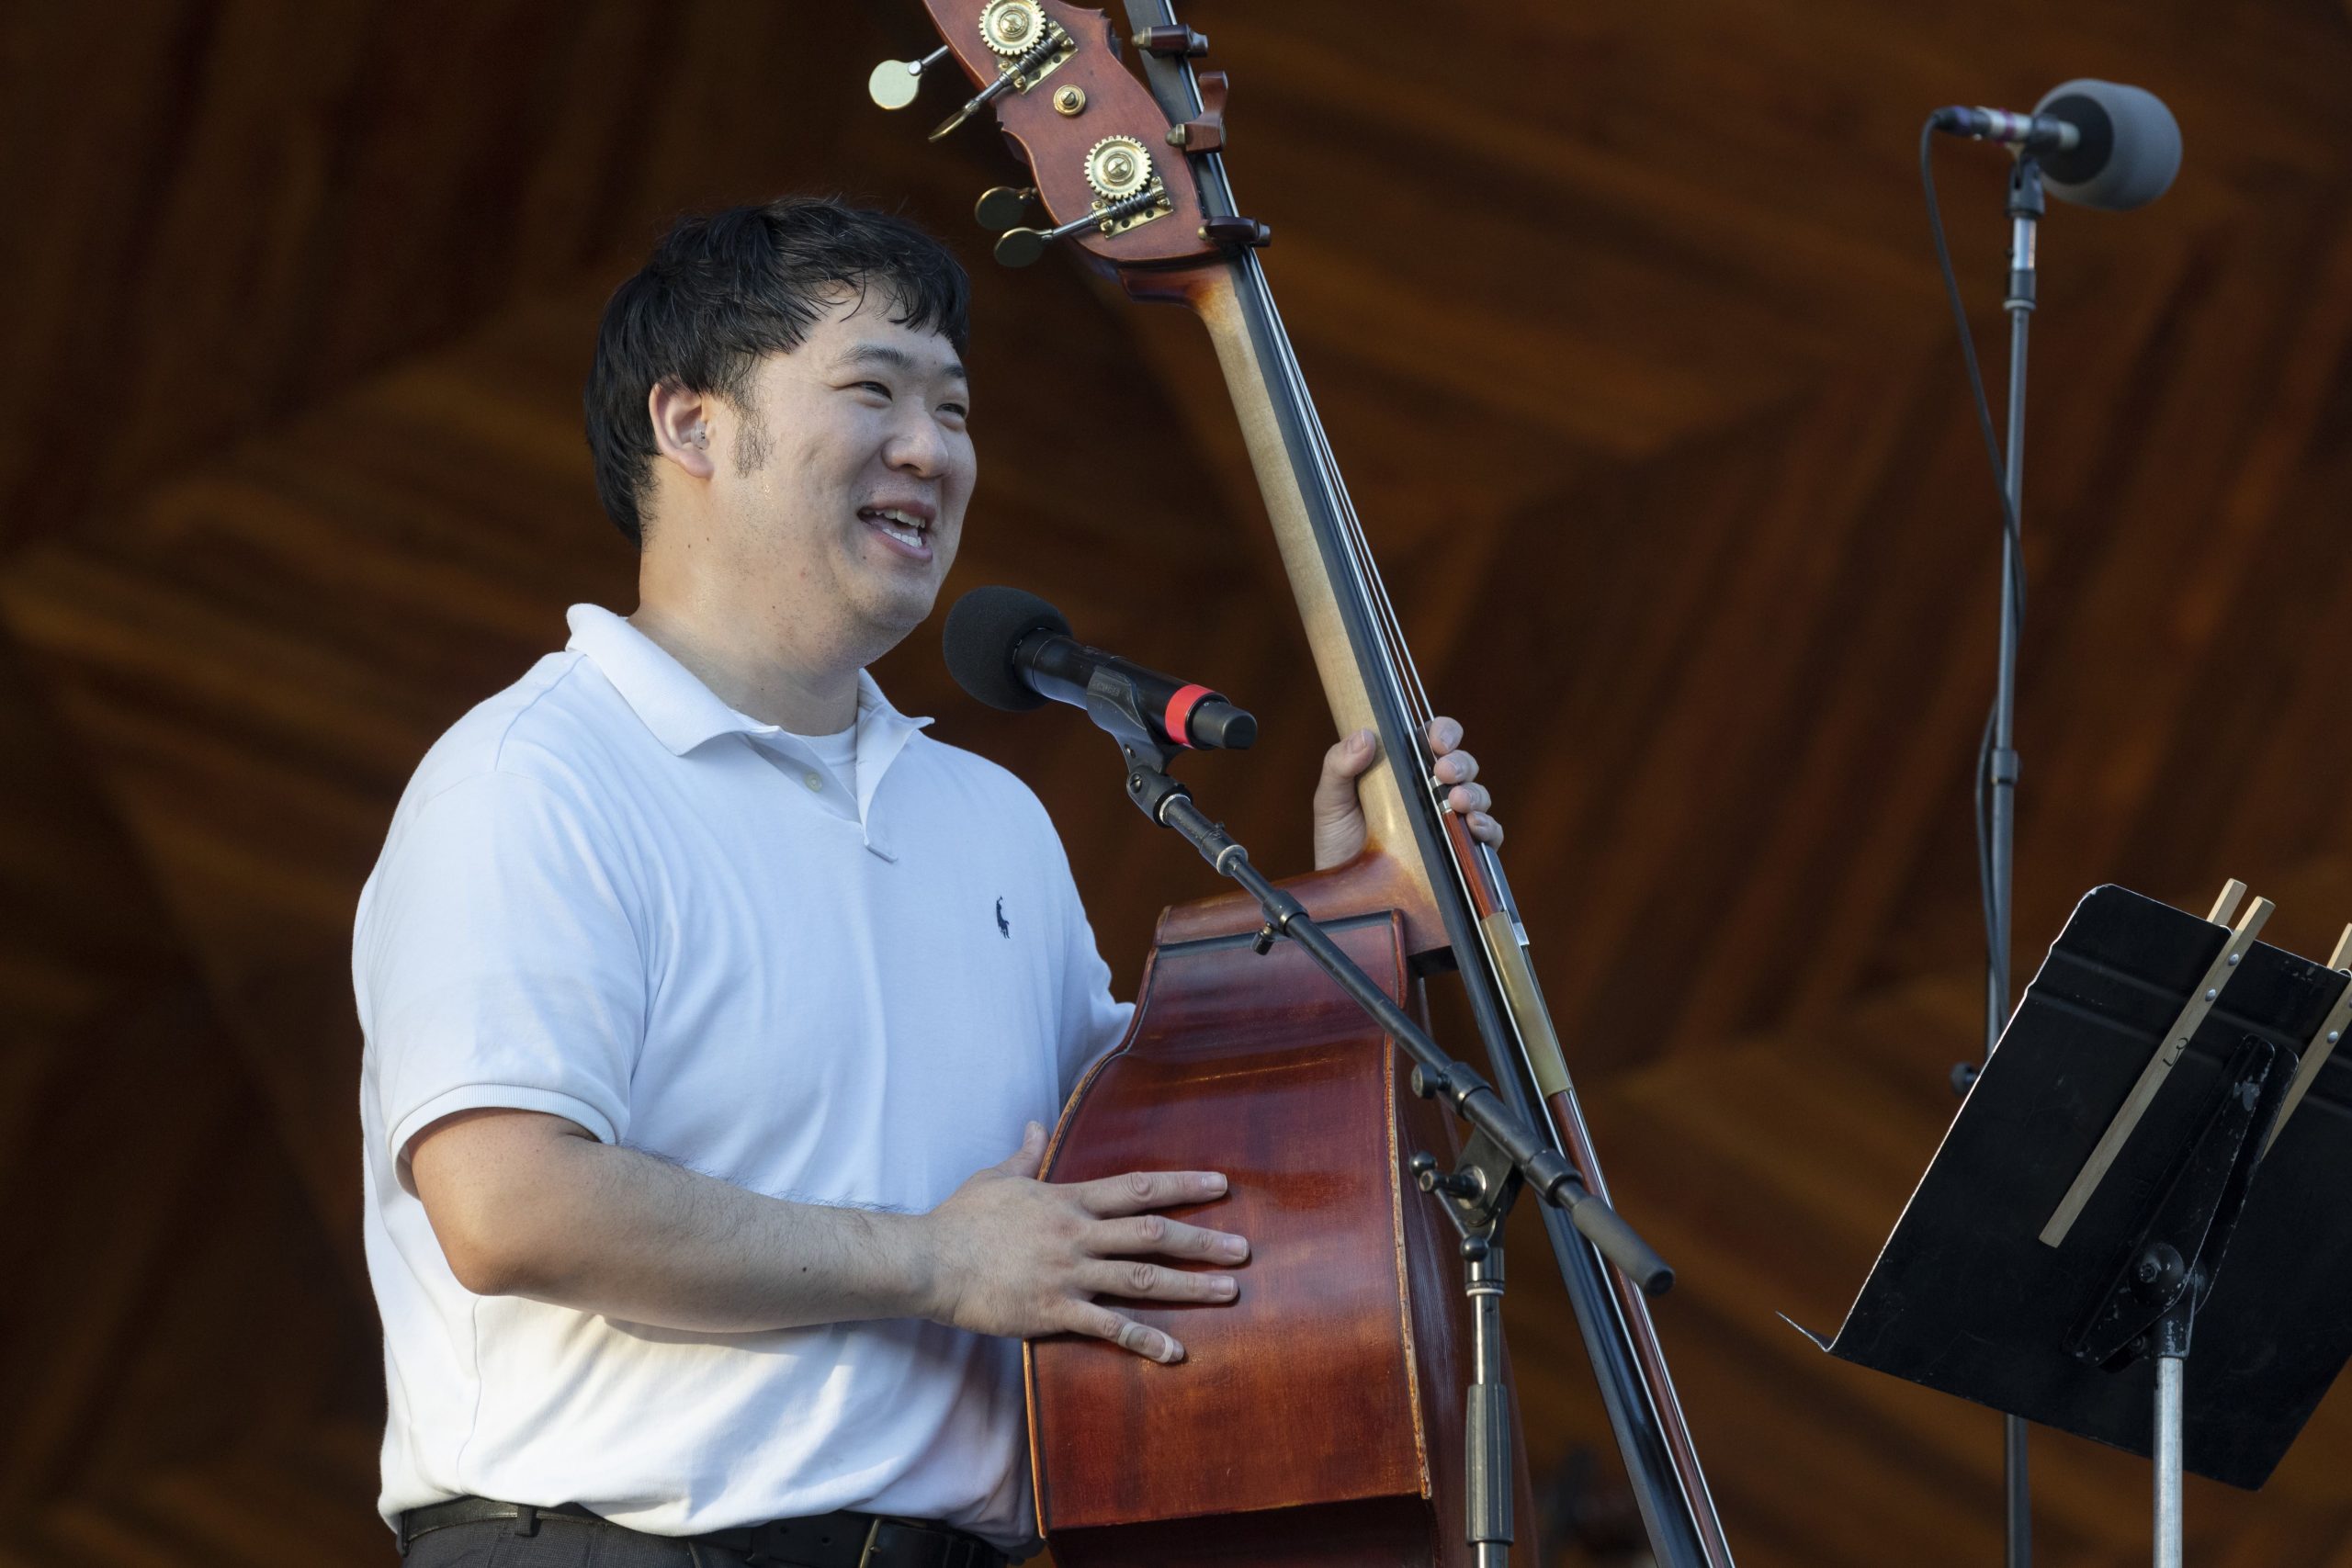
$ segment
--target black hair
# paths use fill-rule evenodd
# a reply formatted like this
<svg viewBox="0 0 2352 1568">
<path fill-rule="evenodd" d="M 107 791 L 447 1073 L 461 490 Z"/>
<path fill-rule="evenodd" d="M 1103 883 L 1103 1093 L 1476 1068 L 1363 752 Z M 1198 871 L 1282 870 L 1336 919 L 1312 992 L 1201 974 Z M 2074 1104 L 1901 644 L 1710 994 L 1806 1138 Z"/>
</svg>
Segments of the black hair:
<svg viewBox="0 0 2352 1568">
<path fill-rule="evenodd" d="M 939 241 L 904 219 L 822 197 L 786 197 L 682 219 L 665 235 L 643 268 L 616 289 L 604 312 L 584 397 L 586 432 L 600 501 L 621 533 L 640 548 L 657 447 L 646 401 L 652 388 L 665 384 L 719 397 L 742 409 L 759 360 L 797 347 L 844 289 L 862 300 L 878 289 L 895 310 L 892 321 L 945 336 L 961 355 L 967 345 L 969 283 L 963 266 Z"/>
</svg>

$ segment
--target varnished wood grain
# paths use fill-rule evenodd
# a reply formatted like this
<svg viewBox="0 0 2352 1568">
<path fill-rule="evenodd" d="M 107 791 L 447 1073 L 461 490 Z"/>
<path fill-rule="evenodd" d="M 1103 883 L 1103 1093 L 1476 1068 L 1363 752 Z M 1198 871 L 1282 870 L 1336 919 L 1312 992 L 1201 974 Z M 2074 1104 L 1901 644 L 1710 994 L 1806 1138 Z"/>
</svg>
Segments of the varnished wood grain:
<svg viewBox="0 0 2352 1568">
<path fill-rule="evenodd" d="M 1300 951 L 1287 944 L 1260 956 L 1243 936 L 1162 942 L 1154 953 L 1130 1036 L 1080 1086 L 1048 1150 L 1046 1179 L 1082 1182 L 1159 1166 L 1224 1171 L 1231 1186 L 1216 1202 L 1175 1213 L 1251 1239 L 1235 1303 L 1211 1310 L 1118 1302 L 1123 1311 L 1181 1339 L 1187 1358 L 1167 1367 L 1091 1339 L 1039 1342 L 1026 1355 L 1040 1516 L 1064 1568 L 1134 1568 L 1231 1553 L 1266 1566 L 1463 1564 L 1460 1402 L 1470 1354 L 1453 1231 L 1412 1190 L 1403 1164 L 1417 1150 L 1450 1155 L 1444 1115 L 1403 1088 L 1409 1064 Z M 1394 998 L 1408 996 L 1402 922 L 1393 911 L 1333 913 L 1333 936 Z M 1522 1560 L 1537 1562 L 1532 1518 Z"/>
</svg>

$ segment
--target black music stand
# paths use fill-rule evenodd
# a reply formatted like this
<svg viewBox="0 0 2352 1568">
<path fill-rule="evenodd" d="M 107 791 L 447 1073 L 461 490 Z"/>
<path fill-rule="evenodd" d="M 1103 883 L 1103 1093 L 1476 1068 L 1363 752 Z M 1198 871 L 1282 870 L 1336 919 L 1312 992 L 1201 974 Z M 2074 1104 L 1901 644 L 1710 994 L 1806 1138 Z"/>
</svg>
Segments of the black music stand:
<svg viewBox="0 0 2352 1568">
<path fill-rule="evenodd" d="M 2235 883 L 2208 920 L 2111 886 L 2084 897 L 2005 1030 L 1834 1340 L 1808 1336 L 1838 1357 L 2157 1461 L 2158 1562 L 2178 1562 L 2180 1468 L 2251 1490 L 2267 1481 L 2352 1351 L 2352 1228 L 2338 1219 L 2352 1193 L 2352 1061 L 2329 1055 L 2352 1021 L 2352 984 L 2343 973 L 2256 942 L 2267 901 L 2230 926 L 2244 888 Z M 2195 1378 L 2182 1390 L 2193 1327 Z"/>
</svg>

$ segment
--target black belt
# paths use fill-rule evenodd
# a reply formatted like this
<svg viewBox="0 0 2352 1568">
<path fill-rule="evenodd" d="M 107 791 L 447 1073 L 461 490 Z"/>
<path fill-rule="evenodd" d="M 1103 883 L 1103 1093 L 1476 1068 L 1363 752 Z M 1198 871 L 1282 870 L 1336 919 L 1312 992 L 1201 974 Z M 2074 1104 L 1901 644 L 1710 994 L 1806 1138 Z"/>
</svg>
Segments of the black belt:
<svg viewBox="0 0 2352 1568">
<path fill-rule="evenodd" d="M 1006 1556 L 972 1535 L 942 1526 L 844 1510 L 822 1517 L 783 1520 L 672 1539 L 739 1553 L 756 1568 L 1005 1568 Z M 415 1539 L 437 1529 L 484 1522 L 520 1520 L 526 1535 L 536 1533 L 540 1521 L 551 1519 L 612 1529 L 625 1529 L 575 1504 L 538 1506 L 463 1497 L 401 1514 L 398 1538 L 403 1552 Z"/>
</svg>

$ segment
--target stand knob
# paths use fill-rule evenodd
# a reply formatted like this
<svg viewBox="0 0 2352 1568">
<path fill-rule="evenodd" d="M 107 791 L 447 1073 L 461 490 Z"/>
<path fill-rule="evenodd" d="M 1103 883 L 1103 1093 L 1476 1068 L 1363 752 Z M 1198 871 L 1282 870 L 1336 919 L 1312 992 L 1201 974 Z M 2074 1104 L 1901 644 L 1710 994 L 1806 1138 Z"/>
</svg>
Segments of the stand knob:
<svg viewBox="0 0 2352 1568">
<path fill-rule="evenodd" d="M 1483 1176 L 1473 1168 L 1443 1173 L 1435 1156 L 1424 1151 L 1414 1153 L 1407 1164 L 1417 1188 L 1425 1192 L 1439 1193 L 1456 1199 L 1473 1199 L 1484 1194 L 1486 1184 Z"/>
<path fill-rule="evenodd" d="M 2178 1250 L 2167 1243 L 2160 1241 L 2149 1245 L 2133 1262 L 2132 1285 L 2148 1300 L 2167 1301 L 2177 1292 L 2188 1273 L 2188 1266 Z"/>
</svg>

